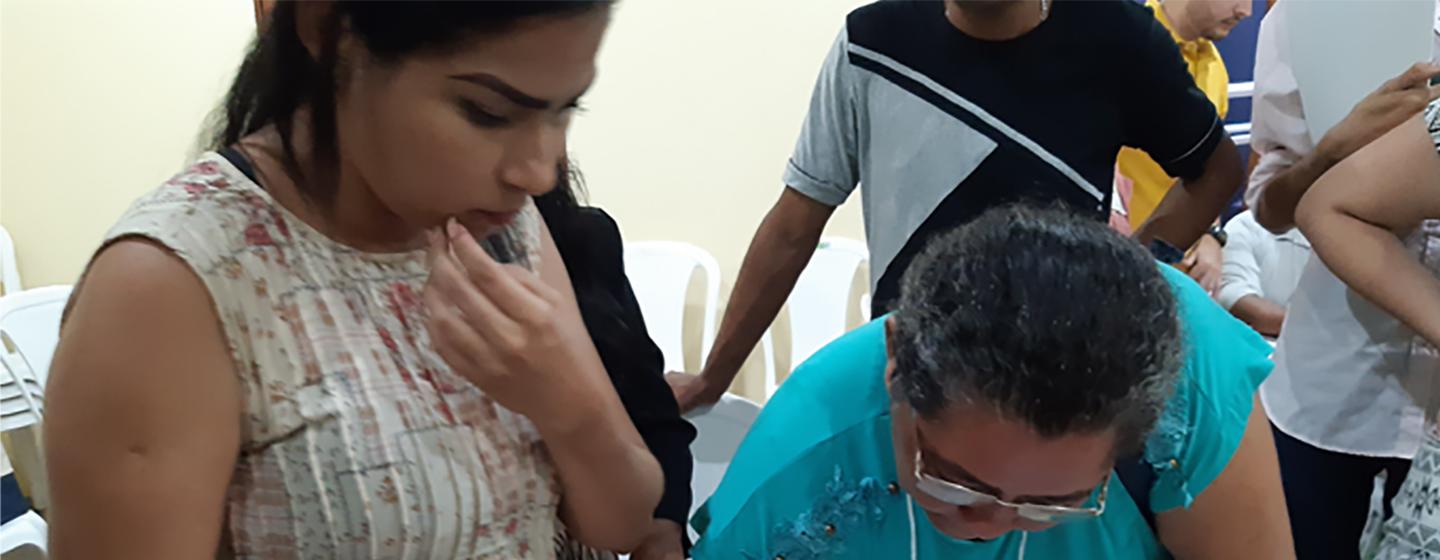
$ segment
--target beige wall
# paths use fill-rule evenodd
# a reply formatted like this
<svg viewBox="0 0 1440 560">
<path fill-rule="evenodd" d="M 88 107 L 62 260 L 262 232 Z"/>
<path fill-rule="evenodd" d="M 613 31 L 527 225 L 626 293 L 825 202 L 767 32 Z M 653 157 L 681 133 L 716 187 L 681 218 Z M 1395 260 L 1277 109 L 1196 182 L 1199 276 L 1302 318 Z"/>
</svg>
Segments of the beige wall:
<svg viewBox="0 0 1440 560">
<path fill-rule="evenodd" d="M 201 122 L 219 100 L 255 28 L 250 0 L 0 0 L 0 159 L 0 221 L 15 239 L 21 273 L 27 287 L 73 282 L 104 232 L 135 197 L 159 184 L 183 165 L 197 138 Z"/>
<path fill-rule="evenodd" d="M 726 294 L 754 228 L 781 191 L 780 174 L 797 135 L 818 67 L 854 0 L 622 0 L 600 62 L 601 75 L 571 136 L 574 156 L 586 175 L 593 202 L 614 213 L 628 239 L 676 239 L 694 243 L 714 253 L 726 274 L 721 294 Z M 104 231 L 132 200 L 178 170 L 193 147 L 203 118 L 218 101 L 253 31 L 252 1 L 243 0 L 0 0 L 0 221 L 15 237 L 22 274 L 28 286 L 73 282 Z M 862 239 L 858 203 L 840 209 L 829 233 Z M 759 381 L 751 366 L 742 392 L 758 397 Z"/>
</svg>

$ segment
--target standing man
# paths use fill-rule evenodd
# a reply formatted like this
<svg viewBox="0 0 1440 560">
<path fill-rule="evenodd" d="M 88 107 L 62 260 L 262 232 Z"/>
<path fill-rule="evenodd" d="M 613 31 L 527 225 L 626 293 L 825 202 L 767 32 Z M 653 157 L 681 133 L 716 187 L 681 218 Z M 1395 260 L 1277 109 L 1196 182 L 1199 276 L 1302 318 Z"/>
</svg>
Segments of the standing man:
<svg viewBox="0 0 1440 560">
<path fill-rule="evenodd" d="M 1228 110 L 1229 73 L 1214 42 L 1225 38 L 1236 25 L 1251 14 L 1252 0 L 1164 0 L 1148 0 L 1146 4 L 1154 13 L 1157 21 L 1169 31 L 1196 85 L 1213 105 L 1222 121 Z M 1121 150 L 1117 172 L 1132 182 L 1132 190 L 1125 208 L 1132 228 L 1138 230 L 1152 214 L 1164 196 L 1178 182 L 1142 150 L 1128 147 Z M 1215 223 L 1208 235 L 1202 236 L 1181 266 L 1210 293 L 1216 294 L 1221 282 L 1222 257 L 1221 252 L 1223 235 Z"/>
<path fill-rule="evenodd" d="M 1182 188 L 1172 188 L 1136 237 L 1178 262 L 1176 247 L 1190 247 L 1214 221 L 1244 178 L 1239 158 L 1212 105 L 1186 71 L 1170 33 L 1142 6 L 1130 0 L 1075 2 L 1043 0 L 949 0 L 945 2 L 879 2 L 852 11 L 821 69 L 799 140 L 784 174 L 785 189 L 756 232 L 743 264 L 713 348 L 699 376 L 676 374 L 669 377 L 683 410 L 714 402 L 723 394 L 761 334 L 773 320 L 808 261 L 833 210 L 862 183 L 875 316 L 888 311 L 897 296 L 899 275 L 933 232 L 948 230 L 995 206 L 1021 200 L 1066 206 L 1103 222 L 1108 216 L 1115 160 L 1122 145 L 1142 148 L 1171 176 L 1180 177 Z"/>
<path fill-rule="evenodd" d="M 1376 474 L 1385 472 L 1384 502 L 1387 510 L 1407 473 L 1422 436 L 1424 411 L 1414 397 L 1428 389 L 1433 374 L 1409 366 L 1409 346 L 1415 338 L 1396 319 L 1347 288 L 1318 258 L 1308 260 L 1289 303 L 1277 344 L 1274 374 L 1261 388 L 1261 399 L 1271 421 L 1298 559 L 1356 559 Z M 1386 83 L 1358 103 L 1346 117 L 1315 142 L 1306 123 L 1300 92 L 1291 68 L 1289 1 L 1278 2 L 1262 21 L 1257 48 L 1252 147 L 1260 156 L 1245 197 L 1257 222 L 1275 234 L 1294 228 L 1296 205 L 1314 182 L 1334 165 L 1408 119 L 1414 119 L 1437 94 L 1427 83 L 1440 72 L 1435 65 L 1419 64 Z"/>
</svg>

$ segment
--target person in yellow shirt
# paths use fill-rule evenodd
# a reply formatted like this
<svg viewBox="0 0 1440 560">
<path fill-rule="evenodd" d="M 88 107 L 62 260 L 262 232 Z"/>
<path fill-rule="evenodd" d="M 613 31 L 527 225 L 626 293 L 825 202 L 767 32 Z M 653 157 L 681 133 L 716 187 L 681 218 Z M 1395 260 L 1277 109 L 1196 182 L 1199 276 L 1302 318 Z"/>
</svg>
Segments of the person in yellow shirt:
<svg viewBox="0 0 1440 560">
<path fill-rule="evenodd" d="M 1222 120 L 1228 111 L 1228 73 L 1214 41 L 1224 38 L 1242 20 L 1251 14 L 1252 0 L 1148 0 L 1147 5 L 1153 11 L 1158 22 L 1170 31 L 1197 86 L 1215 106 Z M 1137 230 L 1147 220 L 1176 181 L 1143 151 L 1128 147 L 1123 149 L 1117 159 L 1117 173 L 1133 184 L 1126 208 L 1130 226 Z M 1214 235 L 1203 236 L 1181 265 L 1212 294 L 1219 288 L 1222 257 L 1220 235 L 1217 228 Z"/>
</svg>

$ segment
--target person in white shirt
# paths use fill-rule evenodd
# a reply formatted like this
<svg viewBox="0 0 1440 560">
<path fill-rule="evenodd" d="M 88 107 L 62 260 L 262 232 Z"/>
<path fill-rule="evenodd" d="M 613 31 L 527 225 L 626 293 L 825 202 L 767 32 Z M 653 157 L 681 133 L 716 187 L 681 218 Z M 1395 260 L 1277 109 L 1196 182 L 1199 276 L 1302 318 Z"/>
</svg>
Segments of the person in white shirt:
<svg viewBox="0 0 1440 560">
<path fill-rule="evenodd" d="M 1413 374 L 1405 365 L 1407 352 L 1397 344 L 1406 329 L 1395 319 L 1347 288 L 1319 259 L 1309 259 L 1290 301 L 1277 344 L 1274 373 L 1261 388 L 1261 399 L 1272 423 L 1298 558 L 1357 558 L 1375 475 L 1386 472 L 1385 504 L 1397 493 L 1421 438 L 1423 412 L 1411 395 L 1430 380 Z M 1263 19 L 1257 48 L 1251 148 L 1261 155 L 1245 196 L 1257 222 L 1274 233 L 1293 228 L 1295 208 L 1305 191 L 1330 167 L 1404 121 L 1415 117 L 1434 98 L 1427 81 L 1440 73 L 1440 67 L 1420 63 L 1370 94 L 1317 142 L 1313 142 L 1305 122 L 1300 93 L 1291 69 L 1286 14 L 1290 2 L 1280 1 Z"/>
<path fill-rule="evenodd" d="M 1311 256 L 1310 244 L 1299 230 L 1294 229 L 1278 235 L 1266 230 L 1255 221 L 1252 212 L 1247 210 L 1230 219 L 1225 226 L 1226 241 L 1224 245 L 1221 285 L 1215 296 L 1218 303 L 1232 314 L 1263 335 L 1273 338 L 1278 336 L 1285 313 L 1285 308 L 1297 284 L 1301 271 Z"/>
</svg>

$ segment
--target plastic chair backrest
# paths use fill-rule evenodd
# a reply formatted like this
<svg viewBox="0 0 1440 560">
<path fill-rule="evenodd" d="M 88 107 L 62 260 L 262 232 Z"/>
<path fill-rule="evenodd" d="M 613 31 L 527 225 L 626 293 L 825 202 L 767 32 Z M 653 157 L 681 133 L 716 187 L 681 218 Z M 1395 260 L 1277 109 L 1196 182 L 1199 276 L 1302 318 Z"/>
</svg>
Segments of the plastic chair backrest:
<svg viewBox="0 0 1440 560">
<path fill-rule="evenodd" d="M 868 259 L 868 253 L 864 244 L 856 240 L 840 238 L 824 238 L 800 277 L 787 300 L 790 328 L 790 367 L 792 371 L 812 354 L 847 330 L 849 311 L 854 307 L 856 295 L 852 289 L 856 272 Z"/>
<path fill-rule="evenodd" d="M 48 524 L 33 509 L 0 526 L 0 555 L 4 555 L 7 560 L 13 558 L 17 560 L 28 558 L 33 559 L 43 559 L 48 558 Z M 31 554 L 20 554 L 25 551 Z"/>
<path fill-rule="evenodd" d="M 691 516 L 717 489 L 734 454 L 761 410 L 759 405 L 742 397 L 727 393 L 714 406 L 693 412 L 685 417 L 696 427 L 697 435 L 691 446 L 694 463 L 691 486 L 692 492 Z M 699 537 L 691 531 L 692 539 Z"/>
<path fill-rule="evenodd" d="M 49 368 L 59 337 L 61 315 L 73 289 L 70 285 L 35 288 L 0 297 L 0 330 L 7 334 L 42 386 L 48 377 Z"/>
<path fill-rule="evenodd" d="M 43 386 L 26 365 L 19 359 L 17 354 L 0 353 L 0 432 L 8 432 L 25 428 L 39 424 L 43 413 Z"/>
<path fill-rule="evenodd" d="M 700 343 L 701 365 L 708 354 L 715 335 L 715 318 L 719 302 L 720 268 L 714 257 L 699 247 L 679 241 L 642 241 L 625 243 L 625 262 L 626 272 L 641 308 L 649 334 L 664 353 L 666 371 L 686 371 L 684 319 L 691 279 L 697 270 L 704 274 L 705 289 L 703 325 Z"/>
<path fill-rule="evenodd" d="M 23 290 L 18 268 L 13 240 L 8 232 L 4 227 L 0 225 L 0 295 L 19 292 Z"/>
<path fill-rule="evenodd" d="M 760 340 L 761 354 L 764 364 L 764 394 L 766 399 L 773 395 L 777 388 L 779 383 L 773 341 L 773 335 L 771 330 L 767 329 L 763 334 Z"/>
<path fill-rule="evenodd" d="M 0 352 L 0 432 L 8 436 L 6 444 L 13 455 L 6 458 L 16 471 L 23 473 L 27 483 L 29 501 L 35 508 L 45 508 L 50 503 L 48 483 L 41 450 L 39 429 L 43 416 L 43 386 L 16 353 Z M 16 549 L 27 547 L 40 554 L 40 559 L 45 556 L 47 527 L 43 520 L 31 511 L 0 526 L 0 555 L 8 559 Z M 0 331 L 0 342 L 8 338 Z M 13 555 L 18 558 L 27 556 Z"/>
</svg>

